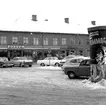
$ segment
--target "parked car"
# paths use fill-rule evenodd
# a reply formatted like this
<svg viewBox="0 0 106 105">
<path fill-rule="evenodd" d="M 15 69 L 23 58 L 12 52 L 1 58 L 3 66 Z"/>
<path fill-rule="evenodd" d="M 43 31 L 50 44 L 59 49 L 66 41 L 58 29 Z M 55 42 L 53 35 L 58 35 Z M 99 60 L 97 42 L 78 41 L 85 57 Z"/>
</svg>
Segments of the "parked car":
<svg viewBox="0 0 106 105">
<path fill-rule="evenodd" d="M 69 55 L 65 57 L 60 61 L 60 66 L 63 66 L 64 63 L 69 60 L 73 58 L 79 57 L 83 57 L 85 56 L 77 55 Z"/>
<path fill-rule="evenodd" d="M 9 61 L 7 57 L 0 57 L 0 67 L 13 67 L 15 65 L 13 63 Z"/>
<path fill-rule="evenodd" d="M 14 58 L 10 60 L 14 65 L 15 66 L 17 66 L 22 67 L 27 66 L 31 67 L 33 63 L 33 60 L 31 58 L 27 57 L 14 57 Z"/>
<path fill-rule="evenodd" d="M 82 60 L 86 59 L 90 59 L 90 57 L 86 57 L 80 56 L 79 57 L 75 57 L 66 61 L 63 65 L 62 67 L 61 65 L 61 67 L 63 71 L 65 67 L 67 67 L 78 66 Z"/>
<path fill-rule="evenodd" d="M 52 65 L 59 66 L 60 65 L 60 61 L 62 60 L 60 60 L 56 57 L 46 57 L 45 59 L 41 60 L 37 60 L 37 64 L 42 65 L 40 66 L 44 66 L 49 65 L 49 66 Z"/>
<path fill-rule="evenodd" d="M 86 59 L 84 60 L 80 63 L 81 64 L 76 66 L 70 67 L 65 67 L 64 70 L 64 74 L 65 72 L 66 76 L 67 74 L 70 79 L 77 77 L 81 77 L 81 76 L 85 77 L 89 77 L 90 75 L 90 59 Z"/>
</svg>

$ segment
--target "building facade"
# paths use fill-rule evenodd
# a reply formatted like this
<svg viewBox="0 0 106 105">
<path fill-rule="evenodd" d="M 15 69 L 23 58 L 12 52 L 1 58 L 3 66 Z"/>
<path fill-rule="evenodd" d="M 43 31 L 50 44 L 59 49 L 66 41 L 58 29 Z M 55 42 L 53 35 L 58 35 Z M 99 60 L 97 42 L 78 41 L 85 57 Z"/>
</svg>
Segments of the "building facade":
<svg viewBox="0 0 106 105">
<path fill-rule="evenodd" d="M 60 58 L 66 56 L 70 54 L 74 54 L 79 55 L 89 56 L 89 41 L 88 34 L 80 34 L 62 33 L 56 33 L 40 32 L 36 32 L 12 31 L 0 31 L 0 56 L 4 56 L 9 58 L 10 59 L 17 56 L 30 56 L 34 58 L 35 59 L 42 59 L 49 55 L 50 53 L 53 56 L 58 56 Z"/>
</svg>

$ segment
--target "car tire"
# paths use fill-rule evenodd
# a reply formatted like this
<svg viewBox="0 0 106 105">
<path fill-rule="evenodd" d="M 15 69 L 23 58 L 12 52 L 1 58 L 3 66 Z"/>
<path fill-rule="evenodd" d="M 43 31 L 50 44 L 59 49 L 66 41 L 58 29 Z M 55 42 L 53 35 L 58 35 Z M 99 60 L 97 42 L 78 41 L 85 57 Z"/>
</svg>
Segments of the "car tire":
<svg viewBox="0 0 106 105">
<path fill-rule="evenodd" d="M 32 65 L 29 65 L 29 67 L 32 67 Z"/>
<path fill-rule="evenodd" d="M 55 66 L 60 66 L 60 64 L 59 63 L 55 63 Z"/>
<path fill-rule="evenodd" d="M 68 75 L 69 79 L 74 79 L 76 76 L 74 72 L 68 72 Z"/>
<path fill-rule="evenodd" d="M 25 66 L 24 63 L 20 63 L 20 67 L 24 67 Z"/>
<path fill-rule="evenodd" d="M 43 63 L 41 63 L 40 66 L 45 66 L 45 64 Z"/>
</svg>

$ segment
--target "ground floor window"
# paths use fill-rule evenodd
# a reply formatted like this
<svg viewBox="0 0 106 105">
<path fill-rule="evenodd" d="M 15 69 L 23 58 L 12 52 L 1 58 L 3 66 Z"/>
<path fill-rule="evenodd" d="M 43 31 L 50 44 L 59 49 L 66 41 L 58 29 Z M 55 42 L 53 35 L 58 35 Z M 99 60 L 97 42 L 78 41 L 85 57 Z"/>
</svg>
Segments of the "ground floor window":
<svg viewBox="0 0 106 105">
<path fill-rule="evenodd" d="M 7 50 L 0 50 L 0 57 L 7 57 Z"/>
</svg>

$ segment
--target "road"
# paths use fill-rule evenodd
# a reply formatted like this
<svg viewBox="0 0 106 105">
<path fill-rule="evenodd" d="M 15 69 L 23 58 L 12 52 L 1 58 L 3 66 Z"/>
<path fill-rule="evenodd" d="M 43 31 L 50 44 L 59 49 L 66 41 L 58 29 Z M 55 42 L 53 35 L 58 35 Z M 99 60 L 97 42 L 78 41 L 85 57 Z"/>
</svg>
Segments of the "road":
<svg viewBox="0 0 106 105">
<path fill-rule="evenodd" d="M 100 83 L 90 83 L 89 81 L 82 79 L 74 79 L 72 80 L 68 79 L 68 78 L 59 67 L 39 67 L 34 65 L 33 67 L 29 68 L 25 67 L 21 68 L 17 67 L 9 68 L 0 68 L 0 105 L 106 105 L 106 90 L 105 81 Z"/>
</svg>

